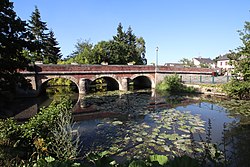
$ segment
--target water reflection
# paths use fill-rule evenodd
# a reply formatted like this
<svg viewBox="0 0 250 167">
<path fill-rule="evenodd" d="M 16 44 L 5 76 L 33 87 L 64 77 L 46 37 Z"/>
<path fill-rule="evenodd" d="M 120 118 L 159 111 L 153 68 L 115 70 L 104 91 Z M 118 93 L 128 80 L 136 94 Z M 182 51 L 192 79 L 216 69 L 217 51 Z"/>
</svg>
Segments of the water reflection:
<svg viewBox="0 0 250 167">
<path fill-rule="evenodd" d="M 250 154 L 248 150 L 250 150 L 248 143 L 249 141 L 249 125 L 243 128 L 239 125 L 241 121 L 236 117 L 232 117 L 228 109 L 211 102 L 206 102 L 199 96 L 190 97 L 184 96 L 152 96 L 151 92 L 136 92 L 134 93 L 122 94 L 99 96 L 100 95 L 85 97 L 81 102 L 82 106 L 79 110 L 79 115 L 83 116 L 78 119 L 76 113 L 75 118 L 79 121 L 77 124 L 80 128 L 81 138 L 83 142 L 83 150 L 82 155 L 91 150 L 101 151 L 108 150 L 112 152 L 117 157 L 128 156 L 129 153 L 135 153 L 139 150 L 138 154 L 142 156 L 147 153 L 162 153 L 162 151 L 177 150 L 183 149 L 186 153 L 189 145 L 181 145 L 178 141 L 189 143 L 181 134 L 189 138 L 188 134 L 182 133 L 189 131 L 184 127 L 190 127 L 187 123 L 190 119 L 196 118 L 197 120 L 205 121 L 204 124 L 205 133 L 197 133 L 192 137 L 195 141 L 215 143 L 219 149 L 223 152 L 230 166 L 241 164 L 241 166 L 247 166 L 247 160 Z M 182 125 L 183 120 L 178 120 L 187 112 L 191 114 L 186 117 L 188 118 Z M 87 113 L 91 107 L 94 112 L 90 112 L 87 119 L 83 119 L 85 110 Z M 166 122 L 162 124 L 166 118 L 170 118 L 177 113 L 180 113 L 175 118 Z M 168 139 L 178 139 L 171 144 Z M 168 132 L 168 122 L 171 124 L 171 128 Z M 154 118 L 160 118 L 159 122 Z M 149 126 L 150 130 L 144 130 Z M 202 147 L 199 142 L 197 146 Z M 217 101 L 210 97 L 212 101 Z M 174 112 L 170 108 L 175 108 Z M 159 138 L 154 138 L 157 136 L 162 136 Z"/>
<path fill-rule="evenodd" d="M 225 158 L 236 164 L 235 166 L 247 166 L 250 153 L 249 141 L 250 137 L 249 117 L 247 113 L 243 116 L 235 116 L 237 108 L 232 111 L 215 103 L 216 99 L 210 97 L 210 102 L 205 101 L 199 96 L 176 96 L 160 95 L 154 92 L 147 90 L 148 91 L 126 92 L 106 92 L 102 94 L 92 94 L 81 96 L 75 93 L 66 93 L 72 97 L 75 102 L 73 112 L 73 116 L 81 136 L 82 148 L 82 155 L 90 151 L 101 151 L 108 150 L 117 157 L 130 156 L 134 153 L 142 155 L 153 153 L 169 153 L 173 151 L 180 154 L 184 151 L 190 150 L 191 139 L 197 141 L 197 147 L 202 147 L 201 141 L 206 141 L 209 139 L 211 143 L 215 143 L 226 156 Z M 47 96 L 37 101 L 40 103 L 35 103 L 35 99 L 21 112 L 17 112 L 14 118 L 23 120 L 37 113 L 39 107 L 48 105 L 52 99 L 61 96 L 59 93 L 54 96 Z M 193 136 L 191 137 L 189 133 L 194 126 Z M 24 104 L 19 100 L 16 104 Z M 67 92 L 65 91 L 54 91 L 57 92 Z"/>
</svg>

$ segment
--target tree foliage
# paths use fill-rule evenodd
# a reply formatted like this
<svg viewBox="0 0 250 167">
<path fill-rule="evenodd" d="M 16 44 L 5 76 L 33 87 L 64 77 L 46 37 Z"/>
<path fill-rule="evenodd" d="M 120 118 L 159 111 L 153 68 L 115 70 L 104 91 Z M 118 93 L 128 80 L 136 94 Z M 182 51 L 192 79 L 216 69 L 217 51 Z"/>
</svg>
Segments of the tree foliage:
<svg viewBox="0 0 250 167">
<path fill-rule="evenodd" d="M 230 58 L 232 66 L 233 64 L 234 66 L 234 73 L 241 76 L 244 81 L 250 81 L 250 22 L 245 22 L 244 29 L 240 31 L 239 32 L 240 38 L 242 42 L 243 45 L 237 48 L 236 51 L 237 52 L 231 52 L 231 53 L 228 57 Z"/>
<path fill-rule="evenodd" d="M 229 96 L 236 99 L 247 100 L 249 100 L 250 98 L 250 83 L 249 81 L 245 81 L 231 80 L 231 81 L 223 86 L 223 89 L 228 95 Z"/>
<path fill-rule="evenodd" d="M 130 62 L 134 62 L 136 64 L 146 64 L 147 62 L 145 56 L 145 51 L 146 53 L 145 46 L 145 42 L 143 38 L 142 37 L 138 38 L 134 35 L 131 27 L 130 26 L 126 32 L 123 31 L 123 28 L 121 22 L 118 26 L 116 36 L 113 36 L 113 40 L 111 44 L 112 44 L 112 48 L 110 56 L 110 64 L 126 64 Z"/>
<path fill-rule="evenodd" d="M 89 40 L 78 40 L 77 44 L 75 46 L 76 50 L 69 56 L 65 59 L 63 59 L 65 60 L 59 63 L 62 64 L 68 64 L 72 63 L 85 64 L 95 64 L 91 62 L 94 62 L 93 57 L 94 57 L 93 50 L 93 44 L 91 44 Z"/>
<path fill-rule="evenodd" d="M 180 62 L 184 65 L 188 67 L 195 67 L 194 62 L 193 61 L 186 58 L 182 58 L 182 59 L 178 61 Z"/>
<path fill-rule="evenodd" d="M 46 23 L 41 20 L 41 17 L 39 9 L 35 5 L 35 10 L 36 11 L 32 12 L 31 18 L 29 21 L 29 29 L 35 37 L 33 42 L 36 44 L 36 51 L 30 54 L 31 56 L 31 60 L 34 61 L 42 61 L 43 59 L 43 52 L 45 48 L 44 41 L 47 37 L 47 33 L 46 35 L 45 31 L 48 30 Z"/>
<path fill-rule="evenodd" d="M 22 124 L 20 124 L 16 121 L 10 118 L 4 120 L 0 120 L 0 150 L 1 154 L 0 159 L 0 166 L 5 165 L 3 166 L 70 166 L 72 165 L 66 164 L 61 163 L 64 162 L 68 162 L 68 161 L 73 163 L 78 153 L 79 140 L 78 139 L 77 133 L 72 133 L 73 129 L 72 120 L 72 114 L 70 109 L 72 108 L 71 101 L 67 97 L 61 96 L 58 101 L 54 100 L 52 102 L 48 107 L 44 108 L 37 114 Z M 49 165 L 42 160 L 51 158 L 53 158 L 55 160 L 59 161 L 57 165 Z M 5 164 L 10 163 L 10 165 Z"/>
<path fill-rule="evenodd" d="M 234 98 L 243 99 L 250 99 L 250 22 L 245 22 L 244 29 L 240 31 L 239 32 L 240 38 L 242 42 L 242 46 L 238 47 L 235 52 L 231 51 L 231 53 L 227 55 L 230 59 L 230 63 L 234 66 L 234 73 L 236 77 L 224 86 L 224 91 L 226 91 L 228 95 Z"/>
<path fill-rule="evenodd" d="M 26 57 L 28 57 L 32 62 L 39 61 L 43 61 L 43 63 L 50 64 L 48 63 L 56 64 L 58 60 L 60 60 L 61 57 L 60 48 L 55 36 L 54 32 L 51 29 L 48 33 L 47 30 L 48 30 L 46 22 L 42 22 L 41 15 L 39 10 L 36 5 L 35 8 L 34 12 L 32 12 L 31 17 L 29 21 L 29 29 L 35 37 L 33 41 L 36 45 L 36 49 L 35 52 L 32 52 L 28 54 L 26 52 Z"/>
<path fill-rule="evenodd" d="M 18 81 L 23 80 L 22 76 L 18 73 L 17 69 L 25 69 L 28 65 L 29 61 L 23 56 L 23 50 L 34 50 L 34 44 L 32 41 L 33 37 L 29 31 L 28 31 L 26 22 L 22 20 L 18 17 L 13 9 L 13 3 L 8 0 L 2 0 L 0 4 L 0 90 L 11 90 L 11 91 L 15 90 L 15 86 Z"/>
<path fill-rule="evenodd" d="M 106 41 L 101 41 L 94 45 L 87 41 L 78 41 L 75 46 L 76 50 L 68 57 L 64 63 L 70 63 L 75 62 L 81 64 L 101 64 L 102 62 L 106 62 L 109 64 L 126 64 L 130 62 L 134 62 L 134 64 L 147 64 L 147 61 L 145 57 L 146 50 L 145 45 L 145 40 L 141 37 L 137 37 L 134 35 L 131 27 L 129 27 L 127 31 L 123 31 L 122 23 L 120 23 L 117 28 L 117 33 L 112 40 Z"/>
<path fill-rule="evenodd" d="M 166 76 L 163 81 L 156 85 L 156 90 L 159 92 L 166 92 L 171 94 L 182 93 L 194 93 L 196 92 L 195 88 L 191 87 L 188 87 L 183 84 L 180 77 L 179 76 L 175 74 L 176 75 Z"/>
<path fill-rule="evenodd" d="M 45 44 L 44 53 L 44 63 L 48 64 L 50 64 L 48 63 L 57 64 L 57 61 L 61 59 L 62 56 L 60 52 L 60 47 L 58 47 L 59 44 L 56 39 L 53 31 L 51 29 L 50 31 L 47 38 L 44 40 Z"/>
</svg>

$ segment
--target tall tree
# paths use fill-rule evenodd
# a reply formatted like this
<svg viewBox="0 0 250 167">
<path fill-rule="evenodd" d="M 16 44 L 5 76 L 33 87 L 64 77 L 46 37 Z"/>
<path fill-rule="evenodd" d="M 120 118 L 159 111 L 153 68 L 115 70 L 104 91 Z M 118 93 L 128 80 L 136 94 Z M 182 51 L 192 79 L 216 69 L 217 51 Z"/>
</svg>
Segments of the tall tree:
<svg viewBox="0 0 250 167">
<path fill-rule="evenodd" d="M 33 50 L 34 46 L 31 41 L 33 38 L 31 33 L 27 29 L 27 25 L 25 21 L 23 21 L 18 17 L 13 9 L 13 3 L 8 0 L 1 0 L 0 7 L 0 92 L 3 90 L 9 90 L 14 91 L 17 82 L 19 82 L 21 78 L 23 79 L 19 73 L 18 74 L 18 69 L 25 69 L 28 65 L 28 61 L 23 55 L 23 50 Z"/>
<path fill-rule="evenodd" d="M 125 64 L 127 63 L 126 59 L 127 55 L 127 50 L 126 45 L 127 43 L 126 34 L 123 30 L 123 27 L 121 23 L 120 22 L 117 28 L 117 32 L 116 36 L 113 36 L 113 40 L 111 41 L 110 56 L 110 64 Z"/>
<path fill-rule="evenodd" d="M 43 61 L 44 57 L 44 53 L 43 52 L 45 48 L 45 40 L 48 36 L 49 35 L 44 32 L 47 30 L 48 30 L 46 23 L 41 20 L 41 17 L 39 9 L 38 9 L 36 5 L 35 8 L 34 12 L 32 12 L 31 18 L 29 21 L 29 28 L 32 33 L 35 37 L 34 43 L 35 41 L 36 45 L 36 52 L 32 53 L 31 56 L 32 54 L 31 60 L 34 61 Z"/>
<path fill-rule="evenodd" d="M 110 50 L 111 42 L 109 41 L 101 41 L 99 42 L 94 46 L 93 51 L 94 56 L 94 60 L 93 64 L 101 64 L 103 62 L 110 62 Z"/>
<path fill-rule="evenodd" d="M 93 47 L 93 45 L 86 41 L 84 42 L 78 42 L 76 45 L 76 51 L 71 54 L 70 57 L 67 58 L 66 63 L 70 63 L 74 61 L 81 64 L 99 64 L 102 62 L 106 62 L 110 64 L 124 64 L 124 65 L 130 62 L 132 62 L 135 64 L 147 64 L 147 60 L 145 57 L 146 49 L 145 44 L 145 40 L 141 37 L 138 38 L 134 35 L 131 27 L 129 27 L 127 31 L 123 31 L 123 27 L 121 23 L 120 22 L 117 28 L 117 33 L 113 38 L 112 40 L 108 41 L 102 41 L 98 43 Z"/>
<path fill-rule="evenodd" d="M 186 58 L 182 58 L 182 59 L 178 61 L 181 62 L 184 66 L 191 67 L 195 67 L 195 65 L 193 61 Z"/>
<path fill-rule="evenodd" d="M 47 39 L 44 40 L 45 47 L 44 50 L 44 63 L 49 64 L 49 63 L 56 64 L 60 60 L 62 56 L 60 52 L 60 47 L 58 46 L 59 44 L 56 39 L 53 31 L 51 29 L 48 35 Z"/>
<path fill-rule="evenodd" d="M 75 46 L 76 50 L 67 58 L 66 58 L 65 62 L 66 64 L 71 63 L 88 64 L 94 64 L 93 61 L 94 57 L 93 50 L 93 44 L 91 44 L 89 40 L 83 40 L 85 41 L 79 40 Z"/>
<path fill-rule="evenodd" d="M 236 49 L 236 52 L 231 52 L 231 53 L 228 57 L 230 58 L 232 66 L 233 64 L 235 68 L 234 71 L 234 73 L 242 75 L 244 81 L 250 81 L 250 22 L 247 22 L 246 20 L 243 30 L 239 31 L 240 38 L 242 42 L 243 45 Z"/>
<path fill-rule="evenodd" d="M 133 33 L 132 29 L 129 25 L 129 27 L 126 33 L 126 38 L 127 42 L 126 40 L 127 50 L 127 54 L 125 58 L 126 60 L 126 62 L 130 62 L 135 61 L 133 62 L 138 62 L 138 54 L 136 48 L 136 37 Z"/>
<path fill-rule="evenodd" d="M 146 54 L 146 50 L 145 41 L 142 37 L 140 37 L 136 39 L 136 46 L 137 44 L 136 48 L 138 53 L 138 60 L 139 58 L 138 63 L 138 64 L 145 65 L 147 64 L 147 60 L 145 54 Z"/>
<path fill-rule="evenodd" d="M 130 62 L 134 62 L 136 64 L 146 64 L 147 62 L 145 55 L 146 51 L 145 46 L 145 42 L 143 38 L 142 37 L 138 38 L 134 35 L 131 27 L 129 27 L 127 31 L 123 31 L 123 28 L 120 22 L 117 28 L 117 32 L 116 36 L 113 36 L 113 41 L 111 41 L 111 50 L 110 54 L 111 64 L 126 64 Z"/>
</svg>

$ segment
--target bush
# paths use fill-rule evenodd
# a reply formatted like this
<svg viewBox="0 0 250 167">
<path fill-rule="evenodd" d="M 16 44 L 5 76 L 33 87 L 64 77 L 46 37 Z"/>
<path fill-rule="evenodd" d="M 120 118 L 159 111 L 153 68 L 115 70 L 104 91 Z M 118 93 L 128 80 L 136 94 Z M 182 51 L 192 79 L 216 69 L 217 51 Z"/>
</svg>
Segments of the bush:
<svg viewBox="0 0 250 167">
<path fill-rule="evenodd" d="M 166 76 L 163 81 L 156 85 L 156 90 L 161 92 L 164 91 L 171 93 L 169 94 L 180 93 L 193 93 L 195 92 L 195 88 L 191 87 L 188 87 L 184 85 L 181 81 L 180 77 L 179 76 L 175 74 L 175 75 L 170 76 Z"/>
<path fill-rule="evenodd" d="M 70 108 L 72 107 L 70 102 L 68 98 L 63 98 L 58 101 L 53 101 L 51 105 L 46 108 L 44 108 L 35 116 L 28 121 L 22 124 L 18 124 L 17 122 L 12 119 L 0 120 L 0 165 L 8 163 L 13 164 L 24 163 L 22 162 L 32 163 L 50 156 L 54 157 L 56 160 L 67 161 L 73 160 L 77 156 L 78 142 L 74 141 L 78 139 L 72 133 L 72 120 Z"/>
<path fill-rule="evenodd" d="M 233 80 L 232 80 L 228 83 L 223 86 L 223 89 L 230 97 L 238 99 L 245 100 L 250 99 L 250 81 L 240 81 L 235 79 Z"/>
</svg>

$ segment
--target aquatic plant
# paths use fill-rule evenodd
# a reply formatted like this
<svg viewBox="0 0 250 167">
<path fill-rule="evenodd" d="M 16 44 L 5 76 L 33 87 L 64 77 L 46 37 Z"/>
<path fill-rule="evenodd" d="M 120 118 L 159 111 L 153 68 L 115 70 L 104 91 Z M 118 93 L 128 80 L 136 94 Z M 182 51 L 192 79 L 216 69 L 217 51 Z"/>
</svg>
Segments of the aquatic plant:
<svg viewBox="0 0 250 167">
<path fill-rule="evenodd" d="M 117 127 L 118 133 L 115 137 L 111 139 L 113 141 L 112 145 L 109 149 L 109 153 L 112 155 L 121 156 L 126 156 L 132 158 L 140 157 L 141 158 L 151 154 L 160 153 L 165 154 L 172 155 L 172 157 L 192 153 L 190 133 L 196 134 L 197 133 L 205 133 L 204 125 L 204 121 L 201 120 L 198 115 L 195 116 L 190 114 L 189 112 L 182 112 L 173 109 L 169 109 L 158 113 L 151 113 L 148 119 L 150 123 L 140 122 L 134 123 L 134 121 L 121 122 L 117 120 L 112 122 L 104 123 L 99 125 L 100 133 L 103 132 L 102 125 L 106 130 L 108 126 L 113 129 Z M 120 132 L 125 131 L 125 134 Z M 197 148 L 198 152 L 200 150 Z"/>
</svg>

